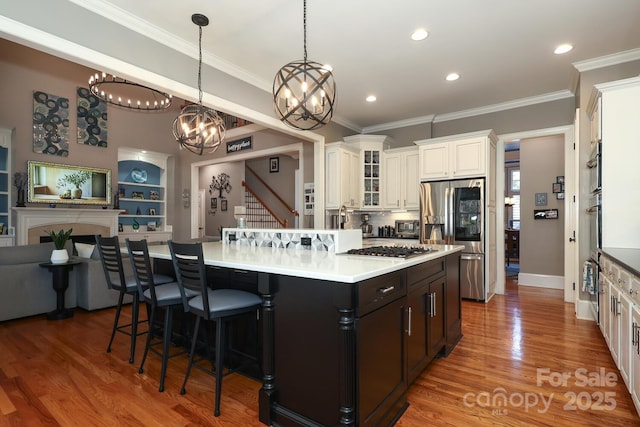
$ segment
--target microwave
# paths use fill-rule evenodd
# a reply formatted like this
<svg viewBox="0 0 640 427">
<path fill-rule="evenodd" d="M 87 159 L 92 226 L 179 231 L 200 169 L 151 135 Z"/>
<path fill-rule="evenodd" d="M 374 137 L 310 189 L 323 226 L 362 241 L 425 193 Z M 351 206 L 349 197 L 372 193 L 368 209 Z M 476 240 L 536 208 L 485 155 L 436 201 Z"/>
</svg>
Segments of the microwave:
<svg viewBox="0 0 640 427">
<path fill-rule="evenodd" d="M 419 239 L 419 234 L 420 226 L 418 220 L 395 220 L 395 236 L 402 238 L 410 238 Z"/>
</svg>

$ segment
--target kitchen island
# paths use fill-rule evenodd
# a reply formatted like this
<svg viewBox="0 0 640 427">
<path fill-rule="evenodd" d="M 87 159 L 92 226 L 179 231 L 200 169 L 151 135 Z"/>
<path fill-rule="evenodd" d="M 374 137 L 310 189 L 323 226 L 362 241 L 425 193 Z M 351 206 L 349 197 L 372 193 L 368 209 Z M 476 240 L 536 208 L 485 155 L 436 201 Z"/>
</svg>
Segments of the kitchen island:
<svg viewBox="0 0 640 427">
<path fill-rule="evenodd" d="M 259 396 L 259 419 L 267 425 L 334 426 L 372 426 L 393 425 L 407 407 L 406 392 L 411 382 L 436 356 L 448 354 L 461 337 L 459 272 L 460 246 L 434 245 L 436 251 L 405 259 L 338 254 L 332 252 L 232 245 L 217 243 L 203 243 L 205 263 L 215 269 L 254 273 L 256 288 L 264 300 L 260 323 L 261 337 L 262 386 Z M 150 255 L 156 258 L 170 259 L 168 246 L 149 246 Z"/>
</svg>

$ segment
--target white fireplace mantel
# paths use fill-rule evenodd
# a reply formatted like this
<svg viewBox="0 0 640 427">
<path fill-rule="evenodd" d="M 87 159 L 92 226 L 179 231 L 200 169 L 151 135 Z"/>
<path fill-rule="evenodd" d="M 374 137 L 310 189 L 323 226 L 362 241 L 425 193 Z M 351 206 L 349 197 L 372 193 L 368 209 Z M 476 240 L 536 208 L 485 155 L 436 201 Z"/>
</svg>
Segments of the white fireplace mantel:
<svg viewBox="0 0 640 427">
<path fill-rule="evenodd" d="M 79 224 L 94 225 L 104 227 L 108 227 L 112 236 L 118 234 L 118 216 L 123 210 L 102 209 L 62 208 L 13 207 L 12 209 L 16 215 L 15 229 L 16 231 L 16 245 L 27 245 L 29 242 L 29 230 L 36 227 L 46 226 L 60 224 Z"/>
</svg>

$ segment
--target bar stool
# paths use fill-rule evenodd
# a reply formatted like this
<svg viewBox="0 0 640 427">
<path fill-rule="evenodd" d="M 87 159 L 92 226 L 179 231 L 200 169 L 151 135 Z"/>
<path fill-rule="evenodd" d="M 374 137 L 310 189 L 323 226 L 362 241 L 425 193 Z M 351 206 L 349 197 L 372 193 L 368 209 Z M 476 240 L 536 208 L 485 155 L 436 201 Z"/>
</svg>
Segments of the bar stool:
<svg viewBox="0 0 640 427">
<path fill-rule="evenodd" d="M 119 292 L 118 302 L 111 335 L 107 349 L 108 354 L 111 352 L 111 346 L 114 340 L 116 332 L 120 332 L 131 337 L 129 364 L 134 362 L 137 337 L 148 331 L 138 332 L 138 325 L 147 321 L 139 321 L 139 308 L 140 294 L 134 277 L 125 275 L 118 236 L 108 237 L 103 237 L 97 234 L 95 237 L 108 288 Z M 132 304 L 132 322 L 120 326 L 119 321 L 125 295 L 131 295 L 133 299 Z M 153 277 L 156 284 L 167 283 L 173 281 L 172 277 L 157 275 Z"/>
<path fill-rule="evenodd" d="M 149 318 L 149 330 L 142 359 L 139 369 L 139 373 L 144 373 L 144 366 L 148 352 L 150 351 L 158 355 L 161 359 L 161 369 L 159 391 L 163 393 L 166 374 L 168 359 L 186 353 L 183 349 L 170 355 L 170 346 L 173 329 L 173 318 L 174 310 L 183 310 L 183 301 L 182 290 L 175 281 L 160 285 L 156 285 L 150 261 L 146 239 L 139 241 L 132 241 L 128 237 L 125 240 L 139 292 L 152 309 Z M 163 332 L 162 339 L 156 342 L 152 342 L 156 325 L 156 316 L 159 309 L 165 309 L 164 322 L 161 328 Z M 185 293 L 187 298 L 194 297 L 196 293 L 186 288 Z M 162 351 L 154 349 L 158 344 L 162 344 Z"/>
<path fill-rule="evenodd" d="M 211 289 L 207 286 L 206 271 L 201 243 L 177 243 L 169 241 L 169 246 L 176 275 L 179 286 L 198 292 L 198 295 L 190 299 L 183 298 L 185 309 L 193 313 L 196 317 L 187 370 L 180 394 L 186 394 L 186 384 L 193 366 L 211 375 L 215 375 L 216 383 L 216 393 L 214 414 L 217 418 L 220 414 L 220 400 L 223 372 L 226 324 L 235 317 L 251 312 L 257 312 L 262 303 L 262 299 L 257 295 L 244 291 L 229 289 Z M 216 327 L 215 366 L 212 362 L 212 371 L 194 362 L 194 357 L 197 345 L 198 334 L 201 320 L 208 322 L 215 321 Z M 208 339 L 204 339 L 207 344 Z"/>
</svg>

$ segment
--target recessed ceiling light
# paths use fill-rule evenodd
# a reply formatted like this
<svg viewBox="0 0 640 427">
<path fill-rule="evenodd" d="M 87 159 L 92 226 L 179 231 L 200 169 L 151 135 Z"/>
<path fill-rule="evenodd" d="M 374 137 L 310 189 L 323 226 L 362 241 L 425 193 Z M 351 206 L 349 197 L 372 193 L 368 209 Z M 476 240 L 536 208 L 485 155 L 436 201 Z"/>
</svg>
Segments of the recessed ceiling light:
<svg viewBox="0 0 640 427">
<path fill-rule="evenodd" d="M 372 95 L 370 95 L 366 97 L 366 101 L 371 103 L 376 101 L 377 100 L 376 96 Z"/>
<path fill-rule="evenodd" d="M 459 79 L 460 77 L 460 75 L 456 73 L 451 73 L 447 75 L 446 78 L 447 81 L 454 81 Z"/>
<path fill-rule="evenodd" d="M 554 53 L 560 55 L 558 54 L 563 54 L 568 52 L 572 50 L 573 48 L 574 47 L 570 44 L 560 44 L 554 51 Z"/>
<path fill-rule="evenodd" d="M 422 29 L 417 29 L 419 30 L 414 31 L 411 36 L 412 40 L 416 41 L 420 41 L 425 39 L 428 37 L 428 33 L 426 30 Z"/>
</svg>

